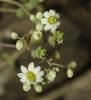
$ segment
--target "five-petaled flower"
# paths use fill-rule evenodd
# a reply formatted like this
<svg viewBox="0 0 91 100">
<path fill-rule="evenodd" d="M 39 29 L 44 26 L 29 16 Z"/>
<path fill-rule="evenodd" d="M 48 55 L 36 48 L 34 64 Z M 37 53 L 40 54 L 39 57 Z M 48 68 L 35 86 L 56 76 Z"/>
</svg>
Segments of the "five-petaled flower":
<svg viewBox="0 0 91 100">
<path fill-rule="evenodd" d="M 44 30 L 48 31 L 49 30 L 53 31 L 57 30 L 57 29 L 60 25 L 60 19 L 59 21 L 60 17 L 58 13 L 57 13 L 53 10 L 49 10 L 49 13 L 48 11 L 44 12 L 43 16 L 45 16 L 41 19 L 41 23 L 45 25 Z"/>
</svg>

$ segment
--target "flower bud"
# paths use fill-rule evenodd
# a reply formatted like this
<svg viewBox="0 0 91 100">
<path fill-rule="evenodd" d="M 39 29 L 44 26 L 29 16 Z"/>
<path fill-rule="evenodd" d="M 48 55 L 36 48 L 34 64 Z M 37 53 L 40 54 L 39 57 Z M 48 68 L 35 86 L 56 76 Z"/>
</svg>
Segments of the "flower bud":
<svg viewBox="0 0 91 100">
<path fill-rule="evenodd" d="M 55 71 L 58 72 L 59 72 L 60 69 L 57 67 L 55 67 Z"/>
<path fill-rule="evenodd" d="M 38 47 L 35 52 L 36 52 L 36 57 L 39 58 L 43 58 L 44 57 L 46 53 L 46 49 L 42 48 L 43 47 Z"/>
<path fill-rule="evenodd" d="M 12 39 L 18 39 L 19 36 L 18 35 L 16 32 L 12 32 L 11 35 Z"/>
<path fill-rule="evenodd" d="M 60 52 L 56 51 L 55 50 L 54 56 L 56 59 L 60 59 Z"/>
<path fill-rule="evenodd" d="M 76 68 L 77 65 L 75 61 L 72 61 L 68 66 L 68 68 Z"/>
<path fill-rule="evenodd" d="M 36 16 L 34 15 L 30 15 L 30 19 L 32 22 L 36 21 Z"/>
<path fill-rule="evenodd" d="M 41 31 L 43 30 L 43 25 L 40 23 L 36 25 L 36 30 Z"/>
<path fill-rule="evenodd" d="M 24 84 L 23 86 L 23 90 L 26 92 L 30 91 L 31 89 L 32 88 L 28 85 Z"/>
<path fill-rule="evenodd" d="M 40 93 L 41 91 L 42 93 L 42 86 L 40 85 L 35 85 L 34 87 L 35 91 Z"/>
<path fill-rule="evenodd" d="M 34 31 L 33 37 L 35 40 L 39 40 L 43 35 L 41 31 Z"/>
<path fill-rule="evenodd" d="M 37 20 L 41 20 L 43 18 L 43 14 L 40 12 L 39 11 L 36 15 Z"/>
<path fill-rule="evenodd" d="M 56 72 L 53 70 L 52 70 L 48 72 L 46 76 L 48 80 L 52 82 L 53 81 L 55 80 L 56 76 Z"/>
<path fill-rule="evenodd" d="M 73 76 L 73 70 L 69 68 L 67 71 L 67 76 L 68 78 L 72 78 Z"/>
<path fill-rule="evenodd" d="M 16 43 L 16 48 L 17 50 L 21 50 L 22 49 L 24 45 L 23 40 L 18 40 Z"/>
</svg>

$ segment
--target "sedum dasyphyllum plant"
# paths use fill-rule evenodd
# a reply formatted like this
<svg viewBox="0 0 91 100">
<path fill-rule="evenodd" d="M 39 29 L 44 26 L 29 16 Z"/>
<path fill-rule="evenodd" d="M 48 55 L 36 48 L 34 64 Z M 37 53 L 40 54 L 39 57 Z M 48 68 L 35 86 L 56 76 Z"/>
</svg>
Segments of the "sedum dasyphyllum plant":
<svg viewBox="0 0 91 100">
<path fill-rule="evenodd" d="M 27 92 L 34 88 L 36 92 L 42 92 L 42 87 L 47 84 L 54 82 L 54 81 L 56 78 L 57 74 L 60 70 L 60 68 L 62 68 L 66 69 L 68 78 L 71 78 L 73 75 L 73 69 L 77 66 L 75 61 L 70 62 L 66 67 L 63 65 L 56 63 L 55 64 L 55 59 L 59 59 L 60 57 L 60 53 L 57 51 L 56 50 L 52 56 L 48 56 L 48 49 L 45 44 L 48 42 L 50 45 L 54 46 L 54 44 L 60 46 L 63 42 L 63 40 L 64 32 L 60 30 L 60 26 L 61 24 L 60 19 L 60 15 L 54 10 L 50 9 L 49 11 L 41 12 L 37 12 L 36 14 L 32 15 L 30 15 L 30 22 L 31 20 L 34 24 L 35 22 L 35 29 L 32 29 L 30 32 L 30 33 L 23 35 L 25 36 L 19 37 L 19 36 L 16 32 L 12 32 L 11 35 L 12 39 L 15 39 L 16 41 L 16 49 L 18 50 L 22 50 L 28 48 L 28 50 L 30 50 L 31 55 L 35 60 L 38 59 L 40 60 L 38 64 L 34 64 L 31 60 L 27 68 L 23 65 L 21 65 L 21 73 L 18 73 L 17 75 L 20 79 L 20 81 L 23 85 L 23 90 Z M 44 68 L 42 65 L 42 63 L 46 63 L 48 65 L 44 65 L 48 67 Z M 31 48 L 35 45 L 36 45 L 37 43 L 38 47 L 34 49 Z M 44 45 L 42 46 L 38 44 L 42 42 L 43 42 Z"/>
</svg>

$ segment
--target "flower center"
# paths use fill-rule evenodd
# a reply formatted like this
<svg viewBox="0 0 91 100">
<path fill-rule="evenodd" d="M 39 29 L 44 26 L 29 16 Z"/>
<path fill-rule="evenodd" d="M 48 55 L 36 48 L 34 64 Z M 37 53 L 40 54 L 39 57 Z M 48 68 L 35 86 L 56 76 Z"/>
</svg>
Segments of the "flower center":
<svg viewBox="0 0 91 100">
<path fill-rule="evenodd" d="M 29 71 L 30 72 L 26 73 L 27 78 L 32 81 L 35 81 L 36 77 L 36 76 L 33 72 Z"/>
<path fill-rule="evenodd" d="M 51 24 L 53 24 L 57 23 L 58 20 L 57 19 L 55 16 L 51 16 L 48 18 L 48 22 Z"/>
</svg>

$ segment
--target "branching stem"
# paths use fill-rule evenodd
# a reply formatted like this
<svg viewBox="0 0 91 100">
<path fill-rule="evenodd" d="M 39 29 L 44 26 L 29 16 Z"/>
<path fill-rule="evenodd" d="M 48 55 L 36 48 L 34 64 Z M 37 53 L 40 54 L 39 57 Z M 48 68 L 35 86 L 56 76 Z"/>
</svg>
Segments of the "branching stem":
<svg viewBox="0 0 91 100">
<path fill-rule="evenodd" d="M 16 1 L 8 0 L 0 0 L 0 2 L 2 2 L 12 4 L 17 6 L 23 10 L 29 18 L 30 14 L 26 8 L 20 3 Z"/>
</svg>

